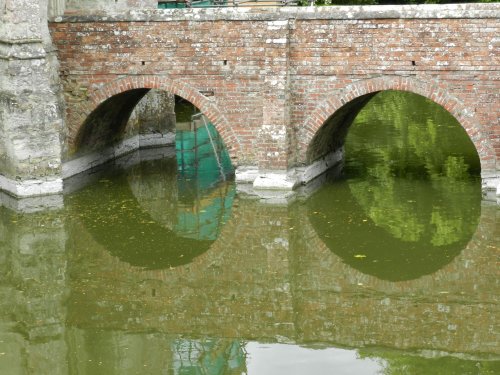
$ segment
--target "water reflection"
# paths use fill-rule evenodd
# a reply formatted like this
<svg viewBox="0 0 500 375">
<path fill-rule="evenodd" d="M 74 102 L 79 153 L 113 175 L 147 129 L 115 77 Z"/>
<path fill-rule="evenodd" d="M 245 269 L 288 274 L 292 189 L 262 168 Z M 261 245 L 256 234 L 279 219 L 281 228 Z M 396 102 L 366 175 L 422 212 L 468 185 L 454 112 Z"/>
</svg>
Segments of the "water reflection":
<svg viewBox="0 0 500 375">
<path fill-rule="evenodd" d="M 154 159 L 147 150 L 138 152 L 139 162 L 107 173 L 95 183 L 79 191 L 67 198 L 67 209 L 79 213 L 77 227 L 82 225 L 92 238 L 119 259 L 132 265 L 153 269 L 161 269 L 189 263 L 197 256 L 207 251 L 212 243 L 217 237 L 221 227 L 228 218 L 235 192 L 233 183 L 215 180 L 208 186 L 200 186 L 199 179 L 193 179 L 190 190 L 183 189 L 187 182 L 185 175 L 177 175 L 177 159 L 173 157 Z"/>
<path fill-rule="evenodd" d="M 387 280 L 409 280 L 437 271 L 459 254 L 471 238 L 476 229 L 480 212 L 481 188 L 478 176 L 479 160 L 474 147 L 464 131 L 452 116 L 439 106 L 430 104 L 425 98 L 413 94 L 389 91 L 378 94 L 359 114 L 352 126 L 346 145 L 347 156 L 345 173 L 347 180 L 326 186 L 310 200 L 310 219 L 324 243 L 347 263 L 360 271 Z"/>
<path fill-rule="evenodd" d="M 188 339 L 156 333 L 142 334 L 132 334 L 121 331 L 112 331 L 71 329 L 67 334 L 75 349 L 70 352 L 70 366 L 78 374 L 161 374 L 165 373 L 178 375 L 227 374 L 246 374 L 244 345 L 236 340 L 224 339 Z"/>
<path fill-rule="evenodd" d="M 321 368 L 324 373 L 341 367 L 371 373 L 397 374 L 402 368 L 445 369 L 450 373 L 496 373 L 499 368 L 498 336 L 494 329 L 498 324 L 498 273 L 494 258 L 498 248 L 498 211 L 496 207 L 483 206 L 477 231 L 461 253 L 440 270 L 415 280 L 395 283 L 368 276 L 349 266 L 322 244 L 313 227 L 303 220 L 309 209 L 299 204 L 292 207 L 262 206 L 259 202 L 235 198 L 231 216 L 208 251 L 185 264 L 171 269 L 145 269 L 121 260 L 95 239 L 82 217 L 95 210 L 97 206 L 74 206 L 72 211 L 31 214 L 2 213 L 0 258 L 2 307 L 0 312 L 0 359 L 2 374 L 18 374 L 33 371 L 37 374 L 67 374 L 157 373 L 168 370 L 175 374 L 262 374 L 264 365 L 275 374 Z M 277 359 L 271 365 L 267 358 Z"/>
<path fill-rule="evenodd" d="M 390 186 L 362 181 L 337 181 L 324 187 L 308 201 L 309 217 L 317 233 L 327 247 L 351 266 L 367 274 L 391 281 L 410 280 L 439 270 L 461 252 L 470 240 L 476 229 L 480 213 L 481 189 L 476 183 L 462 183 L 452 189 L 447 189 L 441 185 L 430 185 L 425 182 L 392 178 L 390 182 Z"/>
</svg>

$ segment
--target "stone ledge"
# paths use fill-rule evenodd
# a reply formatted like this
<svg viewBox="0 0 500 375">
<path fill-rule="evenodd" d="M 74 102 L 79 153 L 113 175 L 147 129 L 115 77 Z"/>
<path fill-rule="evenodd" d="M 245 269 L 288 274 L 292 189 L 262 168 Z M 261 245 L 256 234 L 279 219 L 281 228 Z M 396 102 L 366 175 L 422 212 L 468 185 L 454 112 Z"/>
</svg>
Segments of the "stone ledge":
<svg viewBox="0 0 500 375">
<path fill-rule="evenodd" d="M 112 146 L 100 151 L 95 152 L 64 162 L 62 166 L 62 175 L 63 179 L 66 179 L 116 159 L 124 155 L 135 151 L 144 148 L 158 147 L 175 144 L 175 133 L 167 133 L 163 134 L 137 135 L 124 140 L 116 145 Z"/>
<path fill-rule="evenodd" d="M 491 196 L 492 195 L 496 194 L 496 196 L 500 197 L 500 171 L 483 171 L 481 174 L 482 184 L 482 188 L 484 192 Z"/>
<path fill-rule="evenodd" d="M 0 175 L 0 190 L 19 198 L 39 196 L 62 193 L 63 189 L 63 182 L 61 178 L 56 178 L 56 177 L 44 179 L 33 179 L 16 181 L 4 176 Z"/>
<path fill-rule="evenodd" d="M 306 184 L 313 180 L 333 167 L 343 162 L 345 155 L 345 151 L 343 147 L 330 153 L 320 158 L 312 163 L 304 169 L 297 168 L 297 170 L 300 174 L 300 177 L 299 177 L 301 184 Z"/>
<path fill-rule="evenodd" d="M 291 191 L 296 189 L 302 185 L 306 185 L 336 166 L 341 165 L 344 159 L 344 149 L 341 148 L 320 158 L 306 167 L 298 167 L 287 170 L 262 170 L 261 172 L 257 166 L 239 166 L 235 172 L 235 178 L 237 183 L 242 184 L 252 184 L 254 190 L 274 190 Z"/>
<path fill-rule="evenodd" d="M 42 59 L 48 57 L 45 49 L 41 42 L 42 41 L 34 41 L 32 40 L 21 43 L 22 42 L 15 42 L 15 43 L 5 40 L 0 39 L 0 59 L 9 60 L 13 59 L 18 60 L 23 60 Z"/>
<path fill-rule="evenodd" d="M 126 12 L 100 11 L 80 11 L 72 13 L 68 12 L 63 16 L 51 17 L 50 22 L 125 22 L 129 21 L 140 22 L 192 21 L 213 21 L 217 20 L 254 21 L 267 21 L 289 19 L 304 19 L 311 20 L 315 19 L 348 20 L 388 19 L 500 19 L 500 3 L 475 3 L 473 4 L 454 4 L 440 5 L 432 4 L 408 5 L 341 6 L 321 7 L 235 8 L 231 7 L 223 8 L 162 9 L 153 9 L 131 10 Z"/>
<path fill-rule="evenodd" d="M 281 171 L 269 171 L 259 174 L 253 183 L 253 188 L 259 190 L 277 190 L 290 191 L 295 189 L 299 184 L 299 180 L 295 176 L 291 176 L 287 171 L 279 172 Z"/>
</svg>

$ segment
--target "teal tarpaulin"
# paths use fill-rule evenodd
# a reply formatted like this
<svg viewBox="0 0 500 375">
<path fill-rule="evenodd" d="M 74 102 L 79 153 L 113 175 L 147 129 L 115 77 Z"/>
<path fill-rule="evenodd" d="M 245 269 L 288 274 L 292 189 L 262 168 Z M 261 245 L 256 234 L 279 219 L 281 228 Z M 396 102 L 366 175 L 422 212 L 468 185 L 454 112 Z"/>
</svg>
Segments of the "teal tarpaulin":
<svg viewBox="0 0 500 375">
<path fill-rule="evenodd" d="M 223 223 L 227 221 L 235 194 L 234 187 L 222 182 L 228 176 L 232 174 L 233 170 L 230 158 L 217 131 L 211 123 L 191 130 L 176 130 L 176 154 L 178 174 L 177 180 L 179 196 L 179 203 L 185 207 L 179 209 L 177 216 L 177 222 L 175 230 L 184 237 L 208 240 L 215 240 Z"/>
</svg>

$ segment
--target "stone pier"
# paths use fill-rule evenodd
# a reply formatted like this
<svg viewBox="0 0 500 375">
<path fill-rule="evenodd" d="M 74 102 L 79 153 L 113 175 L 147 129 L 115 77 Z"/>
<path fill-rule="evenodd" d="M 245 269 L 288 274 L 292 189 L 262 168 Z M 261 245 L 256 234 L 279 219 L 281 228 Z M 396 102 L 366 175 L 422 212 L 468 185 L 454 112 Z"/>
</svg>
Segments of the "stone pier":
<svg viewBox="0 0 500 375">
<path fill-rule="evenodd" d="M 57 193 L 62 191 L 61 160 L 61 140 L 64 139 L 63 114 L 64 107 L 59 82 L 58 61 L 49 36 L 47 24 L 47 2 L 39 0 L 23 0 L 19 1 L 3 0 L 0 4 L 0 164 L 0 189 L 18 197 Z"/>
</svg>

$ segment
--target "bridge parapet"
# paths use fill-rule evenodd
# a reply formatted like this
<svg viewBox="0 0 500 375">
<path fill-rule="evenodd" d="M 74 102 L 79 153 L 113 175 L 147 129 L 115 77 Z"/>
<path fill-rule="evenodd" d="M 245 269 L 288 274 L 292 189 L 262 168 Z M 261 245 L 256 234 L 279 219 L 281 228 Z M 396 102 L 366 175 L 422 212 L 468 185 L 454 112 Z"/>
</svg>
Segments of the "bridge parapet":
<svg viewBox="0 0 500 375">
<path fill-rule="evenodd" d="M 291 18 L 309 20 L 360 20 L 395 19 L 498 19 L 500 15 L 500 6 L 496 3 L 465 3 L 440 5 L 436 4 L 404 5 L 341 6 L 321 7 L 248 7 L 241 8 L 227 7 L 208 8 L 156 9 L 150 7 L 130 7 L 126 8 L 106 7 L 74 7 L 67 14 L 53 17 L 48 21 L 65 22 L 134 22 L 141 22 L 152 21 L 156 22 L 173 21 L 204 21 L 229 20 L 238 21 L 277 20 Z"/>
</svg>

